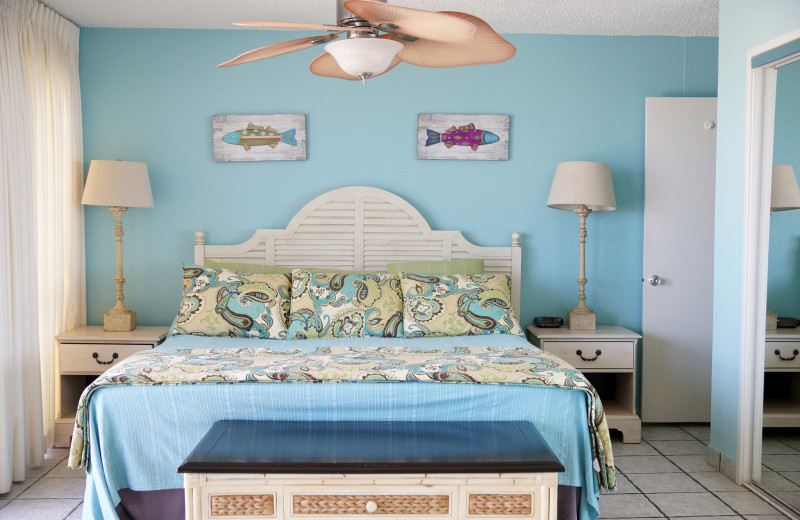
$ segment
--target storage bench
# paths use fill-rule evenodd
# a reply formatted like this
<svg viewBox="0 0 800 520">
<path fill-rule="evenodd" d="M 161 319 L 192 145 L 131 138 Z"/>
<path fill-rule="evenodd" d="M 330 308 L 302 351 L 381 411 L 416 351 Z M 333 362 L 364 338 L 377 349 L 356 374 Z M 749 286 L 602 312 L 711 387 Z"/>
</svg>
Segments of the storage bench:
<svg viewBox="0 0 800 520">
<path fill-rule="evenodd" d="M 271 519 L 325 518 L 354 519 L 368 516 L 431 519 L 523 518 L 537 520 L 556 520 L 557 472 L 565 471 L 532 424 L 525 422 L 507 422 L 221 421 L 216 423 L 177 471 L 184 473 L 187 520 L 226 518 Z"/>
</svg>

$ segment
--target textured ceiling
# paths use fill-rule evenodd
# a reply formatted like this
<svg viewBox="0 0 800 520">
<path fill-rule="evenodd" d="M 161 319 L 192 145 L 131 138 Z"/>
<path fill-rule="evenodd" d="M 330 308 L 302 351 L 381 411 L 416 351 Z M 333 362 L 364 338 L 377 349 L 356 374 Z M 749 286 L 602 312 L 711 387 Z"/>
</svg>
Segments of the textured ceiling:
<svg viewBox="0 0 800 520">
<path fill-rule="evenodd" d="M 475 15 L 485 20 L 499 33 L 540 33 L 563 34 L 630 35 L 718 36 L 718 0 L 427 0 L 389 0 L 391 4 L 434 11 L 459 11 Z M 39 0 L 82 27 L 232 29 L 235 21 L 253 19 L 336 24 L 336 0 Z"/>
</svg>

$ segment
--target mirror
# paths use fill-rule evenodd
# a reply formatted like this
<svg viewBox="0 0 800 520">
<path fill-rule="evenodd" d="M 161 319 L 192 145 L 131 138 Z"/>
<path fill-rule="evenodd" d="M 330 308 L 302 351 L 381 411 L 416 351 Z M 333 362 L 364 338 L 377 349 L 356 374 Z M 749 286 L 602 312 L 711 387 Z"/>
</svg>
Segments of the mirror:
<svg viewBox="0 0 800 520">
<path fill-rule="evenodd" d="M 764 400 L 762 420 L 760 481 L 756 478 L 760 487 L 800 514 L 800 351 L 800 328 L 781 320 L 779 328 L 770 328 L 769 319 L 765 337 Z M 770 221 L 767 290 L 767 308 L 781 317 L 800 318 L 800 203 L 794 202 L 778 204 L 782 207 L 771 214 Z M 792 166 L 791 172 L 786 166 L 773 170 L 773 188 L 785 195 L 793 190 L 800 195 L 796 187 L 781 183 L 781 174 L 788 175 L 796 181 L 800 168 L 800 60 L 778 68 L 776 84 L 773 149 L 773 164 Z M 773 191 L 773 207 L 776 195 Z"/>
</svg>

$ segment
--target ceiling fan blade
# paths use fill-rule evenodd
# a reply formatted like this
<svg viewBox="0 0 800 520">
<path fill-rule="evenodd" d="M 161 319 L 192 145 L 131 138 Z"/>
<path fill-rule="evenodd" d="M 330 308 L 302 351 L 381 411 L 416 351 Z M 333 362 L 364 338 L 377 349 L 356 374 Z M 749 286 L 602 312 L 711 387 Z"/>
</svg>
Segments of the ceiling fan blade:
<svg viewBox="0 0 800 520">
<path fill-rule="evenodd" d="M 444 13 L 413 9 L 370 0 L 348 0 L 344 2 L 345 8 L 384 31 L 407 35 L 431 41 L 444 42 L 454 44 L 465 44 L 473 41 L 473 35 L 476 29 L 474 25 L 467 20 Z"/>
<path fill-rule="evenodd" d="M 312 31 L 335 31 L 339 32 L 346 31 L 372 31 L 373 29 L 369 27 L 346 27 L 335 25 L 327 25 L 307 23 L 274 21 L 246 20 L 247 21 L 236 22 L 232 25 L 252 27 L 258 27 L 282 29 L 311 30 Z"/>
<path fill-rule="evenodd" d="M 406 41 L 396 35 L 391 35 L 392 39 L 402 42 L 405 48 L 398 53 L 397 58 L 410 64 L 427 67 L 441 68 L 496 63 L 508 60 L 516 54 L 516 48 L 497 33 L 484 20 L 468 14 L 457 12 L 444 12 L 448 15 L 469 21 L 477 27 L 473 43 L 466 44 L 454 44 L 438 42 L 421 39 L 414 41 Z"/>
<path fill-rule="evenodd" d="M 317 75 L 328 77 L 357 81 L 362 81 L 361 77 L 350 75 L 343 71 L 331 54 L 326 52 L 313 60 L 309 67 L 310 71 Z M 377 77 L 384 74 L 403 62 L 395 57 L 387 69 L 383 72 L 374 76 L 370 79 Z"/>
<path fill-rule="evenodd" d="M 241 64 L 263 59 L 301 50 L 332 41 L 338 37 L 338 33 L 319 36 L 308 37 L 277 43 L 249 51 L 238 56 L 228 61 L 218 65 L 218 67 L 224 67 Z"/>
</svg>

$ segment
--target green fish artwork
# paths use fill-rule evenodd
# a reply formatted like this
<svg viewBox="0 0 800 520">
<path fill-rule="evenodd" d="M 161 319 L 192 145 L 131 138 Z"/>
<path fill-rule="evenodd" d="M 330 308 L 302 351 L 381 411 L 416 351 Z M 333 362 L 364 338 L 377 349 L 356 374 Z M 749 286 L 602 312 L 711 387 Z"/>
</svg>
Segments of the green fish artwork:
<svg viewBox="0 0 800 520">
<path fill-rule="evenodd" d="M 297 142 L 295 138 L 296 128 L 283 132 L 276 130 L 270 126 L 264 127 L 249 123 L 246 129 L 233 131 L 223 136 L 221 140 L 226 143 L 233 145 L 239 145 L 243 147 L 245 151 L 249 151 L 253 146 L 261 146 L 265 145 L 275 149 L 279 143 L 284 143 L 293 146 L 297 146 Z"/>
</svg>

